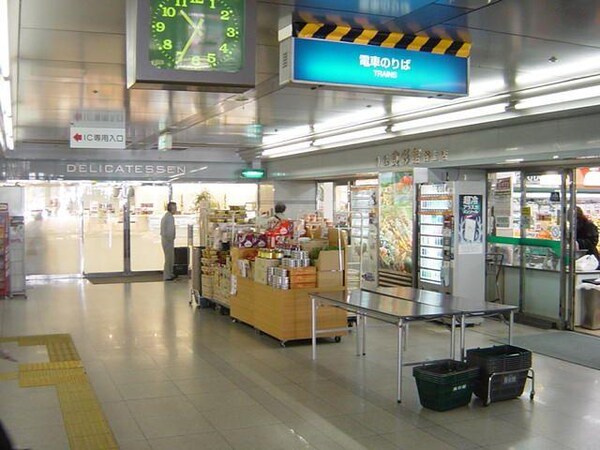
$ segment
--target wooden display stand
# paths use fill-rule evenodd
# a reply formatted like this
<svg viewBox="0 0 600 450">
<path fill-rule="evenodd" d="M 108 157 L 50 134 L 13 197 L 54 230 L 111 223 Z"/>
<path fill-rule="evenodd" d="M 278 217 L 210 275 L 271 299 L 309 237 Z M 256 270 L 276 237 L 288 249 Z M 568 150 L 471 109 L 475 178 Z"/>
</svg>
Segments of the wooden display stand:
<svg viewBox="0 0 600 450">
<path fill-rule="evenodd" d="M 281 341 L 283 347 L 287 341 L 311 338 L 311 312 L 309 292 L 344 291 L 344 287 L 330 288 L 306 288 L 286 290 L 276 289 L 270 286 L 257 283 L 250 279 L 238 277 L 237 284 L 237 295 L 231 297 L 231 305 L 230 314 L 232 318 L 248 324 L 265 333 Z M 320 307 L 318 311 L 318 324 L 320 329 L 330 329 L 347 327 L 347 316 L 345 311 L 334 307 Z M 332 337 L 339 338 L 347 332 L 337 332 L 329 334 L 320 334 L 319 337 Z"/>
</svg>

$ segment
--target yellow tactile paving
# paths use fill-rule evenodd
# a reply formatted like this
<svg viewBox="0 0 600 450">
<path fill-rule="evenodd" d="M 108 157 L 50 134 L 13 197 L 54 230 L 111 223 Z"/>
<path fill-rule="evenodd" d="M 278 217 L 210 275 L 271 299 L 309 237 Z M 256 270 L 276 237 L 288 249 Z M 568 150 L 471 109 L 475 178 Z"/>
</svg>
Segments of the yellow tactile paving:
<svg viewBox="0 0 600 450">
<path fill-rule="evenodd" d="M 19 371 L 19 382 L 21 387 L 33 387 L 55 385 L 61 383 L 88 383 L 87 376 L 82 368 L 76 368 L 72 369 L 43 370 L 25 371 Z"/>
<path fill-rule="evenodd" d="M 78 422 L 76 421 L 65 421 L 65 429 L 67 433 L 67 436 L 79 437 L 109 434 L 111 431 L 102 414 L 94 414 L 90 417 L 87 417 Z"/>
<path fill-rule="evenodd" d="M 74 360 L 70 361 L 66 361 L 48 362 L 39 363 L 19 364 L 19 370 L 22 371 L 48 370 L 64 369 L 81 368 L 83 367 L 81 361 Z"/>
<path fill-rule="evenodd" d="M 70 342 L 72 345 L 72 340 L 70 334 L 50 334 L 48 335 L 22 336 L 16 338 L 19 343 L 19 345 L 23 346 L 46 345 L 50 343 L 59 342 Z"/>
<path fill-rule="evenodd" d="M 56 386 L 57 393 L 67 436 L 72 450 L 102 450 L 119 449 L 84 369 L 78 353 L 70 335 L 66 334 L 47 335 L 0 338 L 0 342 L 17 342 L 21 346 L 46 346 L 50 362 L 19 364 L 19 372 L 12 372 L 0 373 L 0 380 L 18 380 L 20 387 Z"/>
<path fill-rule="evenodd" d="M 78 353 L 74 345 L 71 341 L 55 341 L 47 344 L 47 349 L 49 358 L 51 362 L 80 360 Z"/>
<path fill-rule="evenodd" d="M 19 373 L 17 372 L 3 372 L 5 373 L 0 373 L 0 381 L 2 381 L 17 380 L 19 377 Z"/>
</svg>

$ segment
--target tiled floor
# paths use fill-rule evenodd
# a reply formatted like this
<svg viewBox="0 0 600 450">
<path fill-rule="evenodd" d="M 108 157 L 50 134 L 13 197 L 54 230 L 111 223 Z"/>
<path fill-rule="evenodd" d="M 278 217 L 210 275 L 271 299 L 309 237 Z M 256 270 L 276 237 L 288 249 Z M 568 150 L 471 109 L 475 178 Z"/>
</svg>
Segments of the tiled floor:
<svg viewBox="0 0 600 450">
<path fill-rule="evenodd" d="M 475 399 L 470 406 L 441 414 L 420 407 L 411 370 L 404 370 L 404 402 L 399 406 L 395 401 L 395 334 L 393 328 L 373 321 L 369 324 L 368 357 L 356 358 L 354 342 L 349 336 L 340 343 L 320 344 L 318 362 L 312 363 L 308 344 L 292 344 L 283 350 L 277 342 L 214 311 L 192 309 L 188 304 L 189 288 L 186 282 L 91 286 L 85 280 L 32 286 L 28 299 L 0 300 L 0 336 L 70 332 L 121 449 L 428 449 L 600 449 L 600 372 L 534 354 L 538 385 L 534 403 L 525 397 L 484 407 Z M 19 446 L 36 449 L 68 449 L 55 388 L 18 388 L 16 381 L 0 381 L 0 417 Z M 407 360 L 445 357 L 448 352 L 448 330 L 439 324 L 411 325 Z M 467 346 L 486 346 L 505 336 L 505 327 L 499 322 L 489 321 L 467 332 Z M 1 343 L 4 348 L 23 361 L 45 361 L 38 347 L 23 348 Z M 0 360 L 0 372 L 16 371 L 15 363 Z M 543 331 L 517 325 L 516 333 L 539 333 Z"/>
</svg>

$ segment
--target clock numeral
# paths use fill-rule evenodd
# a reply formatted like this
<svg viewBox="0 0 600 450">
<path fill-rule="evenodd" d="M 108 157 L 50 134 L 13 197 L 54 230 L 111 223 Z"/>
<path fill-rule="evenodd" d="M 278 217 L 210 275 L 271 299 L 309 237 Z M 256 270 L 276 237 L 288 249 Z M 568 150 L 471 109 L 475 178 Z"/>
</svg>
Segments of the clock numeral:
<svg viewBox="0 0 600 450">
<path fill-rule="evenodd" d="M 179 7 L 187 7 L 187 0 L 176 0 L 176 6 Z"/>
<path fill-rule="evenodd" d="M 208 2 L 210 5 L 210 9 L 215 9 L 216 7 L 216 0 L 208 0 Z M 189 0 L 191 4 L 204 4 L 205 2 L 205 0 Z"/>
<path fill-rule="evenodd" d="M 207 56 L 207 61 L 210 66 L 215 67 L 217 63 L 217 55 L 214 53 L 208 53 Z"/>
<path fill-rule="evenodd" d="M 196 66 L 200 66 L 202 63 L 201 57 L 196 55 L 197 56 L 193 56 L 191 61 L 192 65 Z"/>
<path fill-rule="evenodd" d="M 166 50 L 170 50 L 173 48 L 173 44 L 171 39 L 164 39 L 162 43 L 162 48 Z"/>
<path fill-rule="evenodd" d="M 165 30 L 165 26 L 164 22 L 156 22 L 154 26 L 155 30 L 158 32 L 162 32 Z"/>
<path fill-rule="evenodd" d="M 228 47 L 227 43 L 223 43 L 219 48 L 219 50 L 223 53 L 228 53 Z"/>
<path fill-rule="evenodd" d="M 180 63 L 182 61 L 183 57 L 183 52 L 181 51 L 176 51 L 176 55 L 175 59 L 176 63 Z"/>
<path fill-rule="evenodd" d="M 230 27 L 228 27 L 226 33 L 227 37 L 228 37 L 232 38 L 236 36 L 237 32 L 236 28 Z"/>
<path fill-rule="evenodd" d="M 230 20 L 231 12 L 228 10 L 221 10 L 220 15 L 221 20 L 225 21 L 229 21 Z"/>
<path fill-rule="evenodd" d="M 176 9 L 173 7 L 167 7 L 163 6 L 162 9 L 162 16 L 165 17 L 175 17 L 176 15 Z"/>
</svg>

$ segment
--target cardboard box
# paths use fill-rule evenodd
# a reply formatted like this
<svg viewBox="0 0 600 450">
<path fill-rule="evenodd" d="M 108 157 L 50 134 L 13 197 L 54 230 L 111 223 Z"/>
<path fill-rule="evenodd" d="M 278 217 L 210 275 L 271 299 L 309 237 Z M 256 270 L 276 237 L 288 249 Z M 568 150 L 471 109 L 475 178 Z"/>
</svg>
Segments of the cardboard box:
<svg viewBox="0 0 600 450">
<path fill-rule="evenodd" d="M 342 271 L 344 268 L 344 251 L 332 250 L 320 251 L 317 263 L 317 269 L 320 271 Z"/>
<path fill-rule="evenodd" d="M 338 230 L 337 228 L 329 227 L 328 230 L 328 245 L 334 247 L 345 247 L 348 243 L 348 230 Z"/>
<path fill-rule="evenodd" d="M 338 287 L 342 287 L 344 282 L 344 271 L 319 271 L 317 274 L 317 287 L 321 288 Z"/>
<path fill-rule="evenodd" d="M 280 260 L 276 259 L 256 258 L 255 260 L 253 277 L 255 282 L 263 284 L 267 284 L 267 267 L 276 267 L 280 265 Z"/>
</svg>

